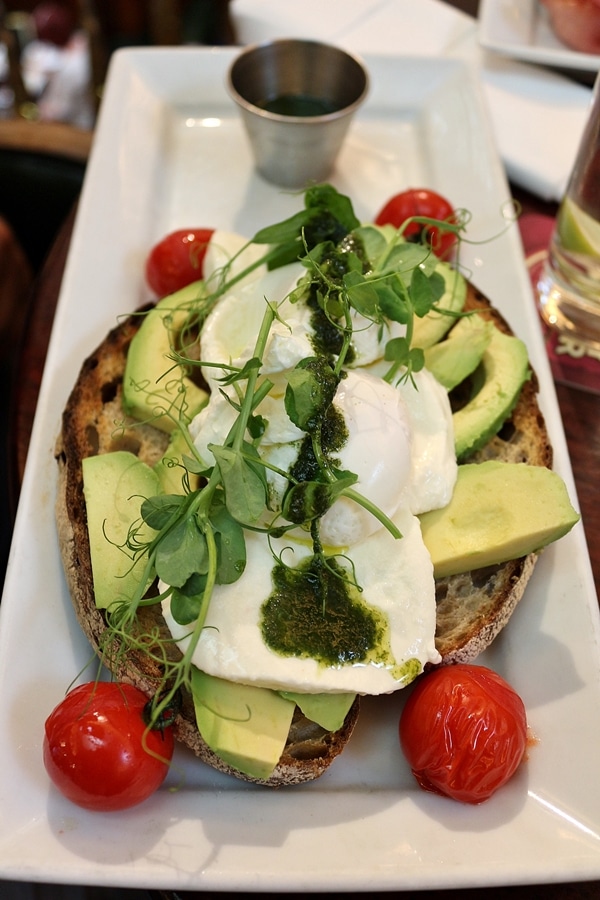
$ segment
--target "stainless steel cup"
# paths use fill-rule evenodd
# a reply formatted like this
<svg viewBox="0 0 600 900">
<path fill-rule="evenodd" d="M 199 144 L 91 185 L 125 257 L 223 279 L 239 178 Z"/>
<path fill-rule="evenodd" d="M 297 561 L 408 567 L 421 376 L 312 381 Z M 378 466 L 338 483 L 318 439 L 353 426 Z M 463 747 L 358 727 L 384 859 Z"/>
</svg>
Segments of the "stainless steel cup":
<svg viewBox="0 0 600 900">
<path fill-rule="evenodd" d="M 287 188 L 300 188 L 311 182 L 322 181 L 330 175 L 354 113 L 365 99 L 368 89 L 368 76 L 364 65 L 354 56 L 337 47 L 316 41 L 293 39 L 279 39 L 248 47 L 237 56 L 229 69 L 227 82 L 230 94 L 239 108 L 259 173 L 270 182 Z"/>
<path fill-rule="evenodd" d="M 600 74 L 596 81 L 593 102 L 565 195 L 561 203 L 545 266 L 537 285 L 540 308 L 544 319 L 555 330 L 584 341 L 600 343 Z"/>
</svg>

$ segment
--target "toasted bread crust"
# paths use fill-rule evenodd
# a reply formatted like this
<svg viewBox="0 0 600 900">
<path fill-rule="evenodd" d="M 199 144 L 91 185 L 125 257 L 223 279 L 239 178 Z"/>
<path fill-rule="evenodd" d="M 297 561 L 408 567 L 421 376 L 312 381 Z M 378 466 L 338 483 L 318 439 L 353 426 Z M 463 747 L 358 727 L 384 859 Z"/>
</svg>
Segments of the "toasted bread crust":
<svg viewBox="0 0 600 900">
<path fill-rule="evenodd" d="M 66 578 L 77 618 L 92 647 L 100 654 L 106 624 L 104 613 L 95 606 L 81 461 L 88 456 L 127 449 L 152 466 L 164 453 L 169 438 L 150 424 L 135 423 L 124 415 L 121 399 L 123 377 L 129 344 L 141 321 L 139 316 L 131 316 L 114 328 L 84 364 L 65 408 L 56 453 L 59 473 L 56 514 L 60 546 Z M 472 660 L 489 645 L 508 620 L 523 593 L 535 562 L 535 555 L 498 566 L 440 580 L 436 583 L 438 624 L 436 642 L 445 664 Z M 240 778 L 271 786 L 301 783 L 319 777 L 347 744 L 358 718 L 358 698 L 340 730 L 330 734 L 296 713 L 284 753 L 271 778 L 262 781 L 243 775 L 226 764 L 209 749 L 196 729 L 192 698 L 186 694 L 175 724 L 176 736 L 209 766 Z M 550 466 L 553 456 L 536 398 L 537 382 L 533 373 L 510 418 L 497 437 L 470 459 L 475 462 L 490 457 Z M 142 653 L 127 652 L 107 661 L 116 677 L 132 683 L 151 696 L 160 680 L 160 670 Z M 511 333 L 507 324 L 480 293 L 470 286 L 466 308 L 481 310 L 484 315 L 492 317 L 499 329 Z M 142 624 L 167 629 L 158 606 L 150 606 L 145 614 L 150 620 Z"/>
</svg>

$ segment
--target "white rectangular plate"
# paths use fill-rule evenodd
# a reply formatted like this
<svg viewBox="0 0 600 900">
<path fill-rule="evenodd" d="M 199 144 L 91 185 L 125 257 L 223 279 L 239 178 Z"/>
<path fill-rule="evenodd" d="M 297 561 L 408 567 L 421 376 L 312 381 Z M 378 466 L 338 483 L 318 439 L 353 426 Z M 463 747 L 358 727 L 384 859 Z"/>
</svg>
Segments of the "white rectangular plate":
<svg viewBox="0 0 600 900">
<path fill-rule="evenodd" d="M 365 703 L 358 729 L 346 752 L 320 780 L 304 787 L 273 792 L 220 775 L 180 752 L 166 787 L 137 809 L 117 814 L 91 814 L 70 805 L 50 787 L 40 757 L 44 719 L 89 659 L 89 649 L 76 623 L 61 568 L 53 515 L 56 476 L 53 450 L 62 411 L 81 364 L 121 315 L 147 300 L 142 264 L 150 244 L 172 228 L 193 225 L 233 229 L 248 235 L 296 210 L 302 199 L 273 188 L 254 174 L 244 135 L 224 88 L 224 75 L 234 50 L 123 50 L 114 57 L 78 215 L 42 387 L 2 604 L 0 643 L 0 877 L 91 884 L 227 890 L 375 890 L 472 886 L 600 877 L 600 777 L 600 677 L 597 606 L 582 527 L 543 554 L 520 609 L 484 661 L 511 681 L 524 698 L 537 742 L 513 782 L 481 807 L 465 806 L 419 791 L 398 748 L 397 725 L 402 695 Z M 473 214 L 463 261 L 474 282 L 493 300 L 527 343 L 540 380 L 542 403 L 555 449 L 556 467 L 575 496 L 562 428 L 515 225 L 502 217 L 509 195 L 480 96 L 467 67 L 453 60 L 367 57 L 372 79 L 370 98 L 353 125 L 331 182 L 352 197 L 358 216 L 368 221 L 390 195 L 407 186 L 430 186 Z"/>
<path fill-rule="evenodd" d="M 537 0 L 481 0 L 479 12 L 479 38 L 481 45 L 489 49 L 520 60 L 552 66 L 590 71 L 594 72 L 600 70 L 600 55 L 577 52 L 561 42 L 552 29 L 547 11 Z"/>
</svg>

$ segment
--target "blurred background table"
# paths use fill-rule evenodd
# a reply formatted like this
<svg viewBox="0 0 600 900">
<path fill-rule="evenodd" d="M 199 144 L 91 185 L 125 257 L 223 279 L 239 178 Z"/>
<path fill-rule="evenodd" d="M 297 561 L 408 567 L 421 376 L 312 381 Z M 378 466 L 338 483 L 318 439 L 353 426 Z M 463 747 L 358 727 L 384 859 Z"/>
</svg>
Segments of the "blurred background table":
<svg viewBox="0 0 600 900">
<path fill-rule="evenodd" d="M 21 350 L 18 359 L 13 401 L 9 451 L 11 499 L 13 513 L 16 507 L 48 344 L 76 213 L 75 205 L 58 231 L 44 265 L 36 280 L 31 297 Z M 600 469 L 600 396 L 565 384 L 556 383 L 556 390 L 572 463 L 597 591 L 600 584 L 600 494 L 597 474 Z M 544 897 L 550 900 L 589 900 L 600 896 L 600 883 L 577 883 L 570 885 L 547 885 L 539 887 L 519 887 L 469 891 L 414 892 L 420 900 L 455 900 L 459 897 L 476 896 L 496 900 Z M 513 192 L 525 211 L 554 215 L 557 206 L 515 188 Z M 170 900 L 179 897 L 228 898 L 228 894 L 200 894 L 151 892 L 152 898 Z M 472 15 L 477 15 L 479 0 L 445 0 L 451 5 Z M 151 896 L 148 892 L 124 891 L 122 897 Z M 101 900 L 102 892 L 94 888 L 93 897 Z M 57 893 L 46 895 L 66 898 L 67 894 Z M 331 894 L 332 898 L 352 895 Z M 282 897 L 273 893 L 272 898 Z"/>
</svg>

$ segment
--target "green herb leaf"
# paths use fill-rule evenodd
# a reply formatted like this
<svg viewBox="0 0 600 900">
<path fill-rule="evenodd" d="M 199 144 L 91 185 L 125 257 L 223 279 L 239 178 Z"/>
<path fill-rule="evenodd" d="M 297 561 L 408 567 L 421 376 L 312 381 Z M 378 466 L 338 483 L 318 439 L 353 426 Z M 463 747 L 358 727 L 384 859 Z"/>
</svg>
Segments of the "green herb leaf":
<svg viewBox="0 0 600 900">
<path fill-rule="evenodd" d="M 269 422 L 262 416 L 258 415 L 254 415 L 249 417 L 247 425 L 247 429 L 251 437 L 255 440 L 260 439 L 263 435 Z"/>
<path fill-rule="evenodd" d="M 183 464 L 189 473 L 209 478 L 212 468 L 213 467 L 207 468 L 206 465 L 194 457 L 184 454 L 182 457 Z"/>
<path fill-rule="evenodd" d="M 407 324 L 411 318 L 412 312 L 412 306 L 410 302 L 408 293 L 400 278 L 389 278 L 385 281 L 379 282 L 377 288 L 380 308 L 384 317 L 401 324 Z"/>
<path fill-rule="evenodd" d="M 183 625 L 191 624 L 196 621 L 202 608 L 207 580 L 206 576 L 195 573 L 179 588 L 172 588 L 170 606 L 172 616 L 178 624 Z"/>
<path fill-rule="evenodd" d="M 310 357 L 300 361 L 294 369 L 287 375 L 287 385 L 284 400 L 285 410 L 291 421 L 299 428 L 305 431 L 310 431 L 316 429 L 327 407 L 331 404 L 339 382 L 337 375 L 324 357 Z"/>
<path fill-rule="evenodd" d="M 397 373 L 402 366 L 405 370 L 400 380 L 404 380 L 411 377 L 412 373 L 420 371 L 425 366 L 425 354 L 421 348 L 411 347 L 408 340 L 403 337 L 391 339 L 387 342 L 384 356 L 387 361 L 393 362 L 393 365 L 385 377 L 388 382 L 392 383 Z"/>
<path fill-rule="evenodd" d="M 158 577 L 169 585 L 175 587 L 182 587 L 193 573 L 205 574 L 208 570 L 208 552 L 205 537 L 200 530 L 195 516 L 188 516 L 180 521 L 162 537 L 157 547 L 155 564 Z"/>
<path fill-rule="evenodd" d="M 141 514 L 146 524 L 157 531 L 161 531 L 165 527 L 180 513 L 182 508 L 186 502 L 186 497 L 183 495 L 159 495 L 144 500 L 141 505 Z"/>
<path fill-rule="evenodd" d="M 384 355 L 384 359 L 387 361 L 391 361 L 402 365 L 406 365 L 408 361 L 410 348 L 409 343 L 405 337 L 397 337 L 391 339 L 386 343 Z"/>
<path fill-rule="evenodd" d="M 216 577 L 216 583 L 223 584 L 228 584 L 236 582 L 244 571 L 246 564 L 246 547 L 243 527 L 231 515 L 225 506 L 220 505 L 211 515 L 211 521 L 214 529 L 218 555 L 218 561 Z"/>
<path fill-rule="evenodd" d="M 275 245 L 270 255 L 269 268 L 274 268 L 301 256 L 305 244 L 308 250 L 326 240 L 331 240 L 336 244 L 347 234 L 361 224 L 355 215 L 349 198 L 341 194 L 331 185 L 323 184 L 308 189 L 305 194 L 305 209 L 279 223 L 259 230 L 253 237 L 254 243 Z"/>
<path fill-rule="evenodd" d="M 305 481 L 290 487 L 285 496 L 282 507 L 282 515 L 289 521 L 295 524 L 302 525 L 322 516 L 328 511 L 344 490 L 357 482 L 357 476 L 352 473 L 343 473 L 335 482 Z"/>
<path fill-rule="evenodd" d="M 304 250 L 304 245 L 300 238 L 287 244 L 276 246 L 270 251 L 267 263 L 267 268 L 271 271 L 298 261 L 299 257 L 301 257 Z"/>
<path fill-rule="evenodd" d="M 425 364 L 425 356 L 424 351 L 420 348 L 414 347 L 410 349 L 409 358 L 409 367 L 411 372 L 417 372 L 422 370 Z"/>
<path fill-rule="evenodd" d="M 209 448 L 213 453 L 218 465 L 225 490 L 227 507 L 232 516 L 238 521 L 244 523 L 254 523 L 259 519 L 265 508 L 266 502 L 266 492 L 264 475 L 248 462 L 243 453 L 256 453 L 250 445 L 244 445 L 244 452 L 227 447 L 210 444 Z"/>
<path fill-rule="evenodd" d="M 264 228 L 255 233 L 252 242 L 260 244 L 283 244 L 287 242 L 298 240 L 303 230 L 310 221 L 316 215 L 312 211 L 305 209 L 295 214 L 289 218 L 281 222 Z"/>
<path fill-rule="evenodd" d="M 259 369 L 262 361 L 255 356 L 247 361 L 241 369 L 235 369 L 228 374 L 218 379 L 219 382 L 224 385 L 229 385 L 235 382 L 247 379 L 252 371 Z"/>
<path fill-rule="evenodd" d="M 388 235 L 395 235 L 395 230 L 390 226 L 377 226 L 369 224 L 352 230 L 353 232 L 363 245 L 366 257 L 371 261 L 373 268 L 377 269 L 379 261 L 383 259 L 388 250 L 389 244 Z"/>
<path fill-rule="evenodd" d="M 362 315 L 375 322 L 382 322 L 378 284 L 362 275 L 362 271 L 352 270 L 344 276 L 343 283 L 348 299 L 355 310 Z"/>
<path fill-rule="evenodd" d="M 316 209 L 327 214 L 337 221 L 344 232 L 343 236 L 359 226 L 360 222 L 355 215 L 351 200 L 345 195 L 340 194 L 331 184 L 320 184 L 308 188 L 305 194 L 305 204 L 308 209 Z M 341 239 L 337 238 L 336 243 Z"/>
<path fill-rule="evenodd" d="M 417 267 L 412 274 L 409 292 L 415 314 L 419 317 L 425 316 L 432 308 L 434 304 L 441 296 L 445 288 L 445 284 L 443 278 L 437 273 L 433 273 L 429 276 L 424 273 L 421 268 Z"/>
</svg>

